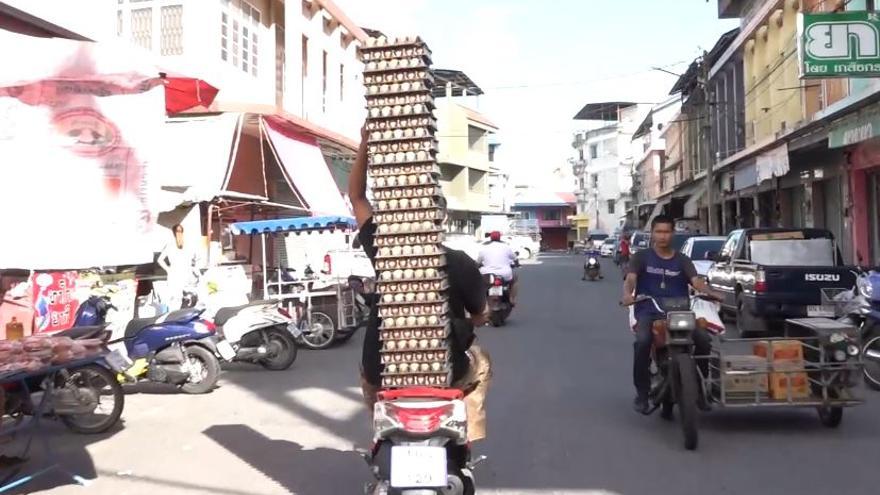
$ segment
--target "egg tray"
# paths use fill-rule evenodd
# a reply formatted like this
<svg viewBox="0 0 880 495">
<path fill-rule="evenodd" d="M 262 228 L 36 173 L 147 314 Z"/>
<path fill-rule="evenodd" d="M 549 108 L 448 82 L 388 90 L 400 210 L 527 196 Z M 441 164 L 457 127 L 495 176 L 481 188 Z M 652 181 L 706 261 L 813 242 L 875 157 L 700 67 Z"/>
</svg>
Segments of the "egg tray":
<svg viewBox="0 0 880 495">
<path fill-rule="evenodd" d="M 384 331 L 381 339 L 382 343 L 382 352 L 391 353 L 441 352 L 448 349 L 446 340 L 448 333 L 445 328 L 433 330 L 421 330 L 424 332 L 422 337 L 389 337 L 388 334 L 391 333 L 399 335 L 405 332 L 401 330 L 395 331 Z M 410 345 L 411 341 L 415 341 L 414 347 Z"/>
<path fill-rule="evenodd" d="M 444 213 L 438 209 L 422 209 L 418 210 L 407 210 L 392 212 L 374 213 L 374 223 L 390 223 L 413 222 L 436 221 L 444 219 Z"/>
<path fill-rule="evenodd" d="M 389 320 L 393 320 L 396 318 L 383 319 L 380 328 L 380 340 L 407 340 L 414 338 L 412 332 L 420 332 L 420 336 L 415 338 L 419 339 L 426 338 L 430 339 L 434 338 L 439 339 L 445 339 L 449 334 L 449 322 L 444 316 L 441 320 L 438 316 L 439 321 L 435 324 L 415 325 L 409 325 L 405 324 L 398 326 L 397 325 L 389 326 L 384 324 Z M 409 336 L 404 336 L 407 332 L 411 332 Z"/>
<path fill-rule="evenodd" d="M 396 189 L 401 189 L 403 194 L 407 194 L 404 188 L 431 187 L 439 187 L 438 178 L 435 174 L 427 174 L 430 176 L 424 180 L 431 180 L 435 182 L 412 184 L 399 184 L 395 181 L 393 184 L 389 184 L 387 180 L 381 180 L 385 177 L 371 177 L 372 181 L 371 188 L 376 190 L 389 189 L 393 190 Z M 422 163 L 433 163 L 433 160 L 429 161 L 426 160 Z"/>
<path fill-rule="evenodd" d="M 369 75 L 412 70 L 425 70 L 430 69 L 429 65 L 421 55 L 409 57 L 402 53 L 402 56 L 388 59 L 371 60 L 364 64 L 364 68 L 363 73 Z M 381 62 L 385 62 L 384 66 L 380 67 Z"/>
<path fill-rule="evenodd" d="M 403 388 L 417 386 L 448 387 L 451 380 L 451 372 L 444 375 L 419 375 L 417 376 L 407 375 L 382 376 L 382 388 Z"/>
<path fill-rule="evenodd" d="M 438 185 L 433 185 L 399 187 L 395 189 L 385 189 L 373 191 L 372 192 L 376 200 L 389 199 L 432 197 L 438 197 L 442 195 L 442 188 Z"/>
<path fill-rule="evenodd" d="M 415 370 L 409 368 L 405 371 L 389 372 L 390 365 L 398 366 L 394 363 L 386 364 L 381 374 L 383 377 L 390 376 L 423 375 L 431 375 L 448 374 L 451 370 L 451 365 L 446 361 L 436 361 L 428 363 L 419 363 L 419 369 Z M 421 364 L 427 364 L 429 369 L 422 369 Z M 439 364 L 438 369 L 433 369 L 433 364 Z M 409 365 L 411 363 L 400 363 Z"/>
<path fill-rule="evenodd" d="M 430 89 L 421 89 L 421 87 L 412 88 L 412 84 L 407 88 L 402 87 L 393 92 L 392 85 L 387 85 L 389 89 L 383 89 L 385 85 L 380 85 L 376 93 L 370 93 L 375 86 L 370 87 L 366 96 L 366 108 L 412 104 L 419 103 L 432 106 L 432 108 L 436 108 L 434 99 Z"/>
<path fill-rule="evenodd" d="M 403 247 L 409 245 L 402 245 L 400 252 L 395 254 L 392 246 L 383 246 L 375 258 L 379 260 L 396 259 L 401 260 L 413 258 L 421 260 L 422 258 L 431 257 L 443 257 L 442 262 L 445 263 L 445 252 L 438 246 L 431 244 L 425 245 L 415 245 L 421 247 L 421 252 L 417 253 L 410 250 L 410 253 L 403 253 Z M 410 269 L 421 268 L 429 268 L 432 266 L 420 266 L 416 267 L 409 267 Z M 387 248 L 389 252 L 381 252 Z M 425 251 L 426 247 L 428 251 Z M 397 268 L 392 268 L 393 270 Z"/>
<path fill-rule="evenodd" d="M 370 109 L 368 117 L 370 119 L 378 120 L 385 119 L 393 119 L 403 117 L 421 117 L 432 116 L 433 114 L 432 110 L 425 108 L 423 104 L 416 104 L 419 105 L 423 105 L 422 109 L 418 111 L 414 109 L 409 112 L 411 113 L 405 113 L 403 108 L 396 114 L 392 113 L 395 111 L 391 110 L 386 115 L 378 108 L 374 108 Z M 388 108 L 387 106 L 382 108 Z"/>
<path fill-rule="evenodd" d="M 431 201 L 430 203 L 428 202 L 417 201 L 415 206 L 408 202 L 406 206 L 400 206 L 400 200 L 390 200 L 391 201 L 397 201 L 392 209 L 389 200 L 387 200 L 382 200 L 373 205 L 375 211 L 385 213 L 389 213 L 404 211 L 426 210 L 439 209 L 439 205 L 430 198 L 419 198 Z M 442 242 L 442 240 L 430 241 L 433 242 Z M 420 242 L 423 244 L 427 242 Z"/>
<path fill-rule="evenodd" d="M 369 166 L 378 168 L 383 166 L 414 165 L 432 165 L 436 163 L 436 158 L 432 152 L 425 152 L 425 156 L 422 157 L 414 156 L 410 158 L 405 157 L 399 162 L 395 156 L 394 161 L 386 162 L 384 157 L 380 159 L 377 157 L 382 155 L 380 154 L 374 154 L 369 157 L 368 162 Z M 406 185 L 427 185 L 414 183 Z M 388 153 L 385 155 L 395 155 L 395 153 Z M 395 186 L 386 186 L 390 188 Z"/>
<path fill-rule="evenodd" d="M 444 318 L 448 311 L 448 303 L 439 301 L 434 303 L 417 303 L 393 304 L 379 303 L 379 317 L 384 319 L 387 318 L 394 318 L 414 316 L 415 317 L 423 316 L 427 318 L 435 317 L 438 324 Z"/>
<path fill-rule="evenodd" d="M 435 244 L 442 243 L 445 238 L 443 234 L 398 234 L 396 235 L 387 235 L 380 238 L 378 236 L 374 241 L 375 245 L 380 247 L 389 246 L 413 244 Z"/>
<path fill-rule="evenodd" d="M 379 139 L 373 140 L 368 140 L 369 144 L 367 149 L 368 153 L 387 153 L 391 152 L 424 151 L 437 150 L 439 146 L 438 140 L 434 136 L 427 133 L 419 136 L 414 135 L 410 136 L 403 135 L 400 137 L 394 137 L 394 130 L 388 130 L 386 131 L 374 131 L 374 134 L 380 134 Z M 386 132 L 393 133 L 389 139 L 382 139 L 382 135 Z"/>
<path fill-rule="evenodd" d="M 395 41 L 387 44 L 368 46 L 362 46 L 358 48 L 360 55 L 363 60 L 386 60 L 396 58 L 421 56 L 431 60 L 432 52 L 422 40 L 410 41 L 401 40 L 400 42 Z"/>
<path fill-rule="evenodd" d="M 371 166 L 369 171 L 371 178 L 395 176 L 406 176 L 424 174 L 435 174 L 439 173 L 439 168 L 433 160 L 429 163 L 409 164 L 381 165 L 377 164 Z"/>
<path fill-rule="evenodd" d="M 406 363 L 415 364 L 430 363 L 438 361 L 446 361 L 449 356 L 447 348 L 442 350 L 420 351 L 419 350 L 413 351 L 391 351 L 382 353 L 381 358 L 382 364 L 397 363 Z"/>
<path fill-rule="evenodd" d="M 446 303 L 448 299 L 443 291 L 409 291 L 405 292 L 387 293 L 380 295 L 380 307 L 398 306 L 429 305 L 439 303 Z M 421 296 L 426 298 L 433 297 L 433 299 L 427 299 L 417 300 L 416 297 Z M 408 296 L 412 296 L 412 299 L 408 299 Z"/>
<path fill-rule="evenodd" d="M 434 131 L 438 128 L 436 119 L 432 117 L 419 117 L 415 118 L 407 117 L 403 117 L 397 121 L 383 120 L 379 121 L 371 120 L 367 120 L 365 127 L 368 132 L 391 130 L 397 129 L 416 128 L 422 127 Z M 372 137 L 369 142 L 373 141 Z"/>
<path fill-rule="evenodd" d="M 445 253 L 433 253 L 429 255 L 417 257 L 408 256 L 389 256 L 377 257 L 376 264 L 376 270 L 382 271 L 395 270 L 412 270 L 423 269 L 421 270 L 435 269 L 435 270 L 446 265 Z"/>
<path fill-rule="evenodd" d="M 395 83 L 400 84 L 407 82 L 411 83 L 415 81 L 420 82 L 426 86 L 432 87 L 435 81 L 433 73 L 426 67 L 419 69 L 408 69 L 404 71 L 397 71 L 393 72 L 385 71 L 380 71 L 369 73 L 365 73 L 363 77 L 363 84 L 366 86 L 372 86 L 386 84 L 390 85 Z"/>
<path fill-rule="evenodd" d="M 428 47 L 423 45 L 402 45 L 393 49 L 388 49 L 384 47 L 375 47 L 366 50 L 362 49 L 359 50 L 359 55 L 366 68 L 370 62 L 375 62 L 408 59 L 420 59 L 425 65 L 429 66 L 433 64 L 432 53 Z"/>
<path fill-rule="evenodd" d="M 368 140 L 369 145 L 368 152 L 371 153 L 377 152 L 387 153 L 395 143 L 399 146 L 396 151 L 405 151 L 404 148 L 408 147 L 413 151 L 433 149 L 439 149 L 439 143 L 434 133 L 436 130 L 429 126 L 415 126 L 413 127 L 391 128 L 369 131 Z M 386 145 L 386 151 L 381 150 L 381 145 Z M 413 132 L 407 136 L 407 131 Z M 398 134 L 394 131 L 400 131 Z"/>
<path fill-rule="evenodd" d="M 440 233 L 444 231 L 438 226 L 431 229 L 427 229 L 421 228 L 418 230 L 414 230 L 410 228 L 410 230 L 405 232 L 399 231 L 395 232 L 388 230 L 390 231 L 382 232 L 382 227 L 389 224 L 381 224 L 377 226 L 379 227 L 374 235 L 377 236 L 395 236 L 411 234 L 429 234 Z M 393 270 L 395 268 L 389 268 Z"/>
<path fill-rule="evenodd" d="M 383 275 L 385 273 L 389 273 L 393 274 L 394 270 L 388 271 L 381 271 L 380 269 L 379 273 L 378 278 L 381 282 L 392 283 L 405 283 L 444 281 L 446 278 L 442 276 L 427 277 L 421 278 L 402 278 L 398 279 L 388 278 L 384 278 Z"/>
<path fill-rule="evenodd" d="M 377 283 L 379 293 L 417 292 L 435 292 L 444 291 L 449 288 L 448 283 L 445 278 L 442 277 L 431 280 L 407 281 L 381 281 Z"/>
</svg>

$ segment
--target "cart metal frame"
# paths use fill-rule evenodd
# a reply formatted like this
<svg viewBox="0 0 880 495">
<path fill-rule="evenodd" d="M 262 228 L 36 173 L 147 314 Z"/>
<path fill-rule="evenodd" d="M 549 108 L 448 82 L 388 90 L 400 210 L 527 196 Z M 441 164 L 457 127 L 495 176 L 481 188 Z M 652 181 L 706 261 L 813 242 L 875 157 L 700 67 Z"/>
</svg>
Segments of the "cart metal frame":
<svg viewBox="0 0 880 495">
<path fill-rule="evenodd" d="M 824 408 L 850 407 L 862 404 L 864 400 L 852 392 L 860 381 L 863 364 L 861 354 L 847 357 L 845 362 L 836 361 L 821 344 L 819 335 L 811 336 L 789 336 L 765 338 L 733 338 L 716 337 L 711 356 L 695 357 L 695 361 L 708 360 L 709 377 L 704 376 L 698 367 L 704 394 L 712 404 L 725 408 L 763 407 L 801 407 Z M 743 344 L 763 342 L 777 342 L 786 340 L 800 342 L 805 352 L 803 366 L 795 368 L 787 366 L 781 368 L 774 365 L 771 352 L 766 359 L 766 367 L 756 370 L 726 369 L 724 344 Z M 766 375 L 769 379 L 772 373 L 789 376 L 806 373 L 811 394 L 807 398 L 792 397 L 792 388 L 788 386 L 786 399 L 773 399 L 769 391 L 764 393 L 756 386 L 753 395 L 742 392 L 735 399 L 729 396 L 725 378 L 732 376 L 755 376 Z M 787 323 L 802 326 L 806 322 L 823 319 L 790 319 Z M 806 356 L 818 356 L 814 360 Z"/>
</svg>

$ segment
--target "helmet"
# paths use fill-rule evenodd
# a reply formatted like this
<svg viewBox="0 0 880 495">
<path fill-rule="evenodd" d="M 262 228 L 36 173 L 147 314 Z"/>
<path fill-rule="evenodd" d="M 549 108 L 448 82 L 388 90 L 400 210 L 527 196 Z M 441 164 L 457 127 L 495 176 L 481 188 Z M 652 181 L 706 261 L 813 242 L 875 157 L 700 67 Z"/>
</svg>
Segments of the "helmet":
<svg viewBox="0 0 880 495">
<path fill-rule="evenodd" d="M 492 231 L 490 234 L 490 240 L 493 241 L 500 241 L 501 239 L 501 232 L 497 231 Z"/>
</svg>

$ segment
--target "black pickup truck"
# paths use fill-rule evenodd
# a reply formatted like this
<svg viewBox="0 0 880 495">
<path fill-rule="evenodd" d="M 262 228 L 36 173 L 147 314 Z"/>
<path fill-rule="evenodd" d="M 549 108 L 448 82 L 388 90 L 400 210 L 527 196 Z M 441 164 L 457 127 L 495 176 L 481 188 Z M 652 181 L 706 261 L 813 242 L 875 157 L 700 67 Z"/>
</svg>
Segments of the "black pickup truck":
<svg viewBox="0 0 880 495">
<path fill-rule="evenodd" d="M 737 327 L 741 334 L 755 335 L 768 332 L 773 324 L 788 318 L 805 317 L 833 317 L 835 308 L 828 303 L 839 291 L 851 289 L 855 284 L 855 274 L 851 268 L 844 265 L 831 233 L 823 229 L 801 229 L 757 228 L 731 231 L 707 276 L 709 285 L 724 295 L 723 310 L 736 314 Z"/>
</svg>

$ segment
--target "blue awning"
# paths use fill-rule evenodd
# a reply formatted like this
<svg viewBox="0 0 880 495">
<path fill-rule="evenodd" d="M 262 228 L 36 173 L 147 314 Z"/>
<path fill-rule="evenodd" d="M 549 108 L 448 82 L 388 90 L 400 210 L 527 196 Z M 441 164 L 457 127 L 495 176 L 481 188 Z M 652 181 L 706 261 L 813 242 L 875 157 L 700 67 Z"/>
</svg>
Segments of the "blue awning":
<svg viewBox="0 0 880 495">
<path fill-rule="evenodd" d="M 321 216 L 317 217 L 299 217 L 280 219 L 264 220 L 232 223 L 231 227 L 232 233 L 237 235 L 246 234 L 254 234 L 284 232 L 292 232 L 331 229 L 329 228 L 355 228 L 357 225 L 354 218 L 339 216 Z"/>
</svg>

